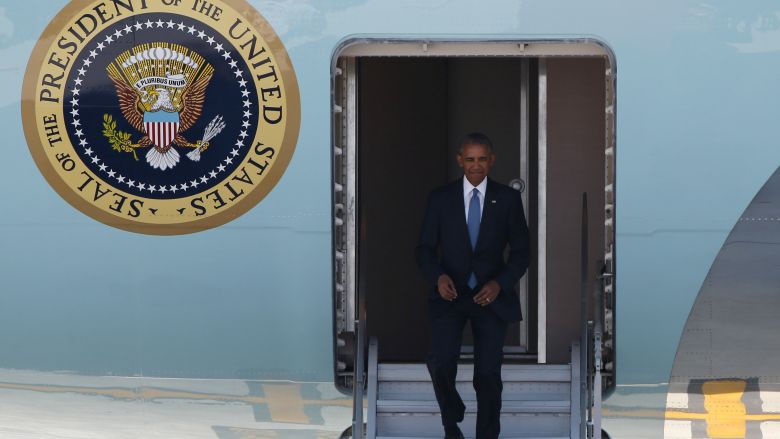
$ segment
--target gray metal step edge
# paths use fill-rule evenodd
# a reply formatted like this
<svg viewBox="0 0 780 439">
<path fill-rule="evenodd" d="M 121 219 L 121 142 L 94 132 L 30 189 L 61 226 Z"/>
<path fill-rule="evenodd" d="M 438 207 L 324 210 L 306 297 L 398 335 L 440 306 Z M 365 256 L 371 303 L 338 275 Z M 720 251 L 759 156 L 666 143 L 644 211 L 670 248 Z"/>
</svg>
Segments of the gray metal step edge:
<svg viewBox="0 0 780 439">
<path fill-rule="evenodd" d="M 552 369 L 565 370 L 570 370 L 570 364 L 518 364 L 504 363 L 501 368 L 517 370 L 548 370 Z M 427 370 L 425 363 L 419 362 L 421 363 L 380 363 L 377 365 L 381 368 L 392 369 L 420 369 Z M 473 369 L 473 364 L 469 363 L 459 363 L 458 368 Z"/>
<path fill-rule="evenodd" d="M 503 414 L 501 418 L 501 429 L 502 437 L 564 437 L 569 434 L 570 414 L 544 413 L 539 414 L 529 413 Z M 387 414 L 377 413 L 376 436 L 402 436 L 443 437 L 443 431 L 440 414 L 425 413 L 404 415 L 400 414 Z M 476 427 L 476 415 L 468 412 L 459 426 L 466 436 L 473 435 Z"/>
<path fill-rule="evenodd" d="M 551 381 L 566 382 L 571 381 L 571 369 L 569 365 L 503 365 L 502 370 L 502 381 L 522 381 L 545 382 Z M 378 381 L 430 381 L 430 376 L 425 364 L 378 364 Z M 471 381 L 473 377 L 473 365 L 469 364 L 458 365 L 457 381 Z"/>
<path fill-rule="evenodd" d="M 522 392 L 509 392 L 505 389 L 502 393 L 502 401 L 543 401 L 564 400 L 569 401 L 571 400 L 569 392 L 540 392 L 536 393 Z M 420 391 L 410 392 L 394 391 L 390 392 L 384 391 L 380 391 L 378 400 L 396 400 L 419 401 L 435 401 L 435 395 L 431 385 L 429 391 L 424 392 Z M 458 392 L 464 401 L 476 401 L 476 395 L 473 389 L 458 388 Z"/>
<path fill-rule="evenodd" d="M 503 401 L 501 410 L 502 416 L 521 413 L 564 413 L 568 414 L 570 410 L 570 400 L 549 400 L 547 401 Z M 439 413 L 439 407 L 436 401 L 383 400 L 377 401 L 377 412 L 386 415 L 392 413 L 416 414 L 429 413 Z M 476 402 L 470 401 L 464 401 L 466 408 L 466 413 L 476 413 L 477 409 Z"/>
<path fill-rule="evenodd" d="M 570 436 L 504 436 L 500 436 L 504 439 L 570 439 Z M 441 439 L 441 436 L 415 436 L 417 437 L 409 436 L 377 436 L 377 439 Z M 465 438 L 471 438 L 474 436 L 465 436 Z"/>
</svg>

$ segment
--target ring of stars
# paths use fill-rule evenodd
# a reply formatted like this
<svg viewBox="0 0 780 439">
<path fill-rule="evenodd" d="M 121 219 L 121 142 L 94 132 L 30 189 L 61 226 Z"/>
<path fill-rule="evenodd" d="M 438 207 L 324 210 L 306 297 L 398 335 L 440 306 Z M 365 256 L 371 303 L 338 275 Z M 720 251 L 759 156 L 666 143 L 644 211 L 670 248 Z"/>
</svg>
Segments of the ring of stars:
<svg viewBox="0 0 780 439">
<path fill-rule="evenodd" d="M 159 192 L 163 194 L 170 192 L 174 194 L 180 191 L 185 193 L 198 187 L 226 172 L 228 166 L 232 165 L 237 158 L 241 149 L 245 147 L 245 143 L 251 125 L 250 121 L 253 111 L 248 84 L 244 77 L 244 72 L 240 70 L 236 61 L 232 58 L 232 54 L 208 34 L 192 25 L 188 26 L 181 22 L 177 23 L 172 20 L 164 21 L 158 18 L 157 22 L 150 19 L 120 28 L 114 32 L 106 35 L 104 39 L 97 42 L 87 56 L 80 60 L 81 67 L 77 70 L 78 74 L 73 81 L 73 88 L 69 90 L 72 96 L 70 103 L 72 108 L 69 113 L 72 119 L 70 123 L 75 130 L 74 134 L 78 139 L 78 143 L 89 160 L 93 164 L 109 179 L 140 192 L 147 191 L 152 194 Z M 89 68 L 104 49 L 122 37 L 140 31 L 154 28 L 159 28 L 187 33 L 204 41 L 223 58 L 230 67 L 241 90 L 243 101 L 243 111 L 241 131 L 234 146 L 225 159 L 220 162 L 215 168 L 192 180 L 170 185 L 154 185 L 150 183 L 133 180 L 115 171 L 105 164 L 91 148 L 82 129 L 82 125 L 79 116 L 79 96 L 84 79 Z"/>
</svg>

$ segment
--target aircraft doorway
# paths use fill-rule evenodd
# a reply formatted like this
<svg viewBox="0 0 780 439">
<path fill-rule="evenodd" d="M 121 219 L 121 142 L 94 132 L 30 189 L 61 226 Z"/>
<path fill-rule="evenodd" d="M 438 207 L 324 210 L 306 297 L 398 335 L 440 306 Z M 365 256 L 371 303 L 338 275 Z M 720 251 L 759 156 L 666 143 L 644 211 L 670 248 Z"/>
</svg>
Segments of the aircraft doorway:
<svg viewBox="0 0 780 439">
<path fill-rule="evenodd" d="M 490 177 L 521 191 L 531 237 L 531 266 L 515 288 L 521 299 L 524 321 L 509 326 L 504 353 L 509 360 L 546 363 L 568 363 L 570 342 L 580 333 L 580 196 L 585 191 L 591 200 L 589 266 L 610 262 L 614 240 L 613 155 L 609 152 L 614 127 L 609 107 L 613 99 L 608 57 L 600 44 L 541 45 L 535 55 L 526 45 L 497 45 L 490 47 L 464 44 L 468 57 L 458 53 L 457 44 L 438 46 L 424 44 L 366 45 L 345 49 L 337 59 L 334 92 L 334 216 L 335 365 L 337 385 L 350 373 L 355 346 L 353 323 L 363 315 L 367 335 L 379 338 L 379 362 L 423 362 L 428 350 L 427 298 L 430 287 L 422 278 L 415 263 L 414 252 L 429 191 L 463 176 L 455 160 L 459 139 L 473 130 L 483 132 L 493 140 L 497 160 Z M 470 355 L 471 340 L 468 325 L 464 339 L 464 358 Z M 411 57 L 408 46 L 414 46 L 420 55 Z"/>
<path fill-rule="evenodd" d="M 367 333 L 379 337 L 382 361 L 423 361 L 428 349 L 427 297 L 430 286 L 423 281 L 415 262 L 414 253 L 428 193 L 435 188 L 462 177 L 462 172 L 455 159 L 460 138 L 472 131 L 484 132 L 493 140 L 497 161 L 489 177 L 503 184 L 515 183 L 527 193 L 528 170 L 522 169 L 528 162 L 528 143 L 521 140 L 521 94 L 532 92 L 521 79 L 529 77 L 530 60 L 506 58 L 377 58 L 358 59 L 356 67 L 359 87 L 358 98 L 358 205 L 359 243 L 358 289 L 366 289 Z M 533 327 L 534 311 L 528 312 L 527 278 L 523 278 L 519 287 L 528 318 L 509 327 L 505 351 L 514 355 L 529 353 L 528 326 Z M 471 349 L 471 335 L 467 325 L 463 349 L 467 355 Z"/>
</svg>

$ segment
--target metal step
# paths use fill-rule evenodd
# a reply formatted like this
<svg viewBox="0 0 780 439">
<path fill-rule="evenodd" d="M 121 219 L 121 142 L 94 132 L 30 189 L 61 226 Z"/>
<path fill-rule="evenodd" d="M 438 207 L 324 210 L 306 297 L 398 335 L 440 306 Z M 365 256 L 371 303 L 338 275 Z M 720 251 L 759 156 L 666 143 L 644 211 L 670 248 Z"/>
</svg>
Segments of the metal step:
<svg viewBox="0 0 780 439">
<path fill-rule="evenodd" d="M 502 438 L 507 439 L 570 439 L 570 436 L 501 436 Z M 420 436 L 413 437 L 409 436 L 378 436 L 377 439 L 441 439 L 441 434 L 436 436 L 430 436 L 426 437 Z M 471 438 L 472 436 L 465 435 L 466 438 Z"/>
<path fill-rule="evenodd" d="M 541 437 L 545 438 L 558 437 L 564 437 L 568 438 L 570 426 L 570 414 L 556 414 L 502 413 L 501 420 L 501 432 L 513 437 Z M 394 437 L 443 437 L 443 429 L 438 411 L 434 413 L 419 413 L 407 415 L 378 413 L 376 417 L 377 436 Z M 468 412 L 459 426 L 466 437 L 473 437 L 476 426 L 476 415 Z"/>
<path fill-rule="evenodd" d="M 507 414 L 530 413 L 564 413 L 568 414 L 570 409 L 570 400 L 564 400 L 502 401 L 501 415 Z M 379 400 L 377 403 L 377 413 L 439 413 L 439 407 L 436 401 L 384 400 Z M 466 408 L 466 413 L 477 413 L 477 405 L 475 401 L 464 401 Z"/>
<path fill-rule="evenodd" d="M 570 389 L 570 383 L 566 382 L 510 382 L 504 381 L 502 396 L 504 401 L 517 400 L 569 399 Z M 413 400 L 431 400 L 435 399 L 432 385 L 429 378 L 428 382 L 397 382 L 387 381 L 378 383 L 378 399 Z M 461 382 L 456 383 L 456 387 L 464 401 L 477 399 L 471 382 Z"/>
<path fill-rule="evenodd" d="M 571 382 L 571 365 L 527 364 L 504 364 L 502 368 L 502 381 L 507 382 Z M 413 363 L 379 363 L 378 368 L 378 381 L 393 381 L 397 382 L 412 381 L 430 382 L 430 376 L 425 364 Z M 456 381 L 472 381 L 474 364 L 459 364 Z"/>
<path fill-rule="evenodd" d="M 523 383 L 505 382 L 503 384 L 502 400 L 506 401 L 545 400 L 570 400 L 570 383 L 535 383 L 529 382 Z M 383 382 L 378 384 L 378 391 L 379 399 L 392 400 L 406 400 L 423 401 L 435 399 L 433 388 L 431 382 Z M 456 384 L 456 388 L 464 401 L 476 401 L 476 395 L 471 383 L 461 382 Z"/>
</svg>

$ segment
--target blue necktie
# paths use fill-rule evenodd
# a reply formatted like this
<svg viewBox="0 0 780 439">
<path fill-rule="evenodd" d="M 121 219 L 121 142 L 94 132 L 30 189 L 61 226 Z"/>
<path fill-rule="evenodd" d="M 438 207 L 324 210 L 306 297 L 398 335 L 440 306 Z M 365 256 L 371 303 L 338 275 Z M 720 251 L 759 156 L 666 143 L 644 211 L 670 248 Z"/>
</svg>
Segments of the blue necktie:
<svg viewBox="0 0 780 439">
<path fill-rule="evenodd" d="M 467 223 L 472 249 L 475 249 L 479 233 L 481 211 L 479 197 L 479 190 L 474 187 L 472 197 L 469 204 Z M 467 286 L 473 289 L 477 284 L 476 274 L 472 272 L 468 280 Z"/>
</svg>

